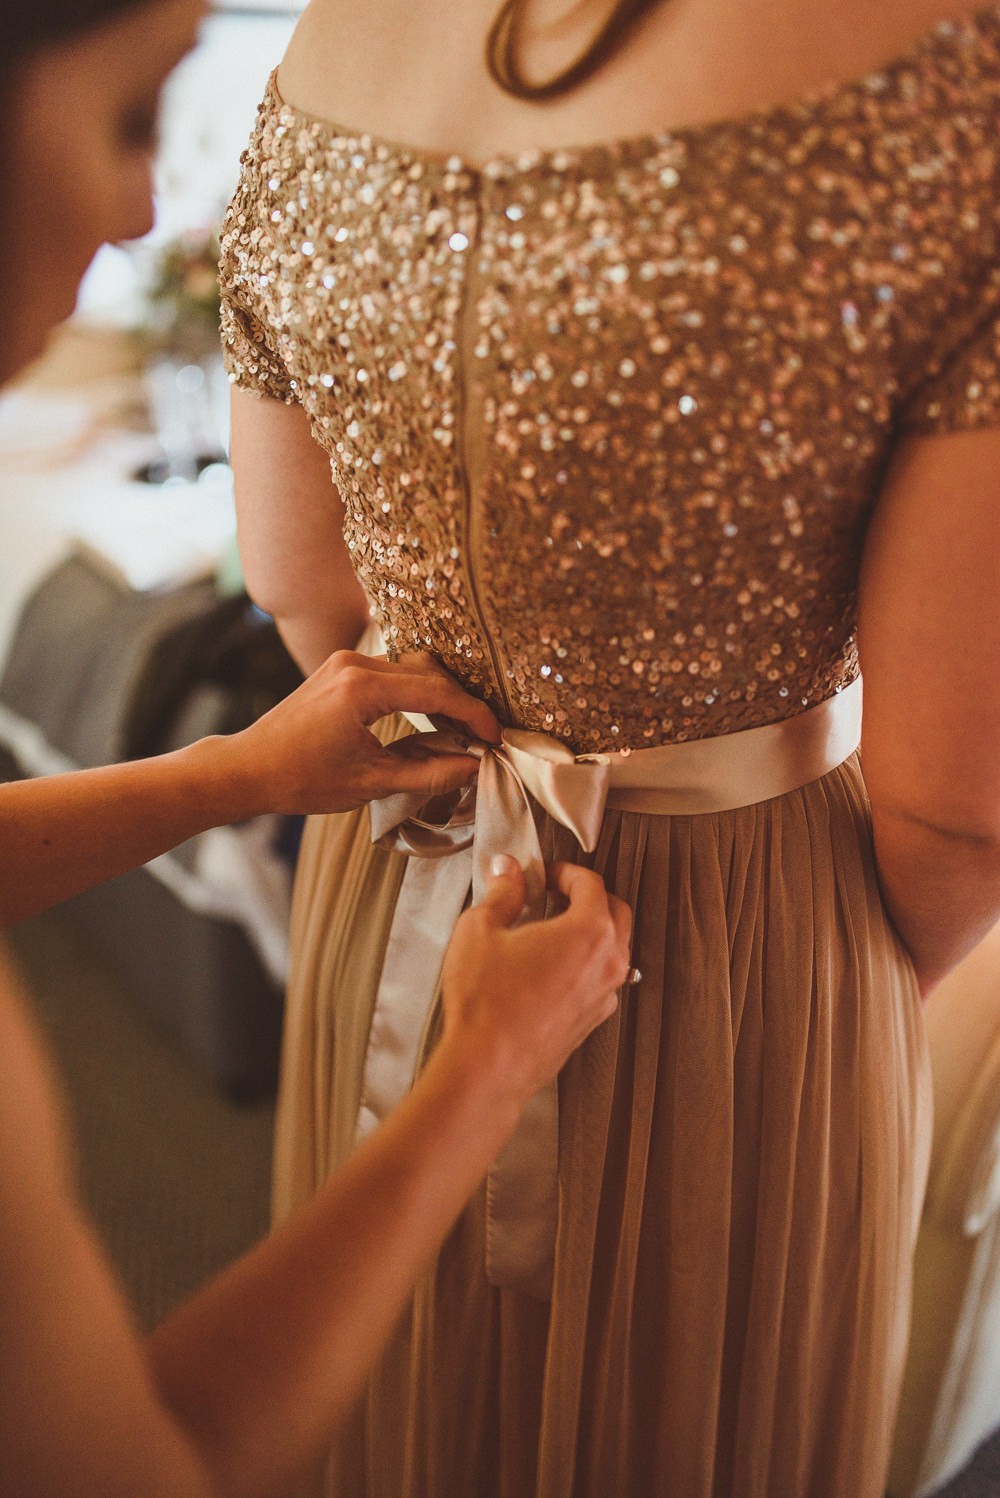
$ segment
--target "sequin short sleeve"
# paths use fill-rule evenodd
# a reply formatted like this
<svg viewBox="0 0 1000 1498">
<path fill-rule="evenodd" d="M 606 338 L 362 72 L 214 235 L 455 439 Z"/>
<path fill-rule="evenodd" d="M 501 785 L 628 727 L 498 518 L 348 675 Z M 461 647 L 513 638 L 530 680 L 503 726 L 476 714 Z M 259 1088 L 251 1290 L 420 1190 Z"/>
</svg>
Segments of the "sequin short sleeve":
<svg viewBox="0 0 1000 1498">
<path fill-rule="evenodd" d="M 232 385 L 291 404 L 295 399 L 287 371 L 269 342 L 267 333 L 256 317 L 223 291 L 220 320 L 220 330 L 224 364 Z"/>
<path fill-rule="evenodd" d="M 227 211 L 221 232 L 220 281 L 220 334 L 224 364 L 232 384 L 289 404 L 296 400 L 295 382 L 280 351 L 280 330 L 275 324 L 268 304 L 261 296 L 260 258 L 265 246 L 260 222 L 260 164 L 252 147 L 243 155 L 240 183 Z"/>
<path fill-rule="evenodd" d="M 959 327 L 959 333 L 941 358 L 934 361 L 907 404 L 901 424 L 904 430 L 928 435 L 996 426 L 1000 426 L 1000 268 L 999 264 L 974 302 L 971 314 Z"/>
</svg>

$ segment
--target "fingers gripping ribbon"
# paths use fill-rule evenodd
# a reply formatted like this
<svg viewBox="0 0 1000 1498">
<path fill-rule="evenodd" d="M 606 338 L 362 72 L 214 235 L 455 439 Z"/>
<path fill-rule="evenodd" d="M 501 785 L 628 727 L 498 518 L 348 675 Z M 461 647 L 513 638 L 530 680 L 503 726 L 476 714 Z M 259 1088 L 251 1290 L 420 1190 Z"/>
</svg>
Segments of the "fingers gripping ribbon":
<svg viewBox="0 0 1000 1498">
<path fill-rule="evenodd" d="M 562 742 L 539 733 L 507 729 L 499 745 L 471 744 L 448 732 L 422 735 L 426 749 L 442 754 L 470 753 L 480 760 L 478 784 L 430 802 L 420 794 L 402 794 L 371 804 L 372 840 L 385 848 L 432 859 L 471 847 L 473 904 L 485 893 L 492 856 L 505 851 L 516 857 L 527 875 L 529 913 L 536 918 L 543 914 L 545 883 L 544 867 L 532 809 L 532 799 L 572 832 L 585 852 L 595 849 L 608 794 L 610 771 L 606 755 L 580 761 Z"/>
<path fill-rule="evenodd" d="M 411 855 L 393 919 L 371 1025 L 363 1079 L 358 1139 L 368 1134 L 414 1083 L 450 933 L 470 894 L 476 904 L 487 889 L 491 859 L 498 853 L 511 853 L 526 871 L 526 917 L 539 920 L 545 909 L 545 870 L 533 812 L 535 802 L 573 832 L 584 851 L 595 849 L 610 786 L 610 760 L 604 755 L 579 760 L 563 743 L 539 733 L 507 729 L 499 745 L 472 744 L 447 731 L 423 735 L 424 747 L 437 754 L 472 753 L 481 760 L 477 784 L 429 801 L 423 794 L 398 794 L 371 805 L 372 840 L 383 848 Z M 515 1135 L 489 1173 L 486 1271 L 491 1282 L 546 1298 L 550 1292 L 557 1209 L 558 1117 L 556 1083 L 550 1084 L 527 1106 Z"/>
</svg>

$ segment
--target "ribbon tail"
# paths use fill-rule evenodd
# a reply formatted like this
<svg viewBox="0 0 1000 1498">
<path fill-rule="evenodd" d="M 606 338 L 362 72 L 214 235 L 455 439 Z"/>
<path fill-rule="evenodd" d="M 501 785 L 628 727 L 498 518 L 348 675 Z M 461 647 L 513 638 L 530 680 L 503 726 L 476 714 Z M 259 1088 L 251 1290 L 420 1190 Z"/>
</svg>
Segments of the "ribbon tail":
<svg viewBox="0 0 1000 1498">
<path fill-rule="evenodd" d="M 551 1296 L 558 1203 L 558 1092 L 555 1080 L 528 1102 L 514 1133 L 488 1173 L 486 1199 L 486 1274 L 488 1282 L 545 1300 Z M 485 891 L 491 855 L 502 851 L 514 855 L 526 876 L 526 919 L 541 919 L 545 903 L 545 868 L 531 804 L 516 766 L 493 754 L 481 766 L 474 848 L 474 901 Z"/>
<path fill-rule="evenodd" d="M 448 942 L 469 895 L 472 872 L 471 850 L 463 850 L 443 859 L 409 858 L 392 922 L 375 1003 L 362 1075 L 361 1099 L 354 1144 L 367 1137 L 414 1085 Z"/>
<path fill-rule="evenodd" d="M 526 875 L 525 919 L 541 919 L 545 909 L 545 871 L 533 808 L 533 797 L 590 848 L 596 841 L 607 793 L 608 772 L 604 765 L 578 766 L 566 748 L 537 736 L 507 734 L 502 745 L 482 755 L 476 793 L 474 830 L 470 830 L 470 797 L 455 801 L 446 818 L 416 804 L 416 798 L 395 797 L 372 809 L 372 837 L 382 845 L 422 856 L 409 860 L 392 926 L 371 1028 L 365 1066 L 358 1139 L 370 1132 L 412 1085 L 423 1048 L 427 1022 L 451 931 L 466 901 L 471 880 L 474 904 L 486 893 L 493 855 L 504 852 L 515 857 Z M 486 1274 L 489 1282 L 546 1300 L 551 1294 L 558 1215 L 558 1088 L 555 1080 L 527 1104 L 513 1136 L 490 1170 L 487 1181 Z"/>
</svg>

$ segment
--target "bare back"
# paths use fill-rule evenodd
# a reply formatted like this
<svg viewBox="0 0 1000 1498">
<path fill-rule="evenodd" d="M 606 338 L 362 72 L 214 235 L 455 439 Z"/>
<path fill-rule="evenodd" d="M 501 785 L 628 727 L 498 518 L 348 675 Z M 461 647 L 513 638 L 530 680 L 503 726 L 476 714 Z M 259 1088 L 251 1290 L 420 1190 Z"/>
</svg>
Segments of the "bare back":
<svg viewBox="0 0 1000 1498">
<path fill-rule="evenodd" d="M 652 9 L 622 51 L 579 88 L 541 106 L 508 96 L 490 79 L 484 61 L 484 42 L 499 0 L 312 0 L 290 45 L 279 76 L 283 97 L 311 114 L 430 150 L 453 151 L 472 161 L 527 148 L 582 144 L 744 115 L 862 75 L 903 52 L 940 20 L 976 9 L 948 0 L 846 0 L 816 6 L 813 0 L 667 0 Z M 525 55 L 530 75 L 544 77 L 562 68 L 586 46 L 611 4 L 536 0 Z"/>
</svg>

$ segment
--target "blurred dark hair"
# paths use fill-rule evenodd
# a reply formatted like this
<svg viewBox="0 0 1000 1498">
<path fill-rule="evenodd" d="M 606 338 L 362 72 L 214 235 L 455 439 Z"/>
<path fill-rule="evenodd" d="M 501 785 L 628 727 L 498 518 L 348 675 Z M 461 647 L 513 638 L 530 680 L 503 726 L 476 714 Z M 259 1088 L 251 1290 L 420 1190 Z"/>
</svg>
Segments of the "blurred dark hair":
<svg viewBox="0 0 1000 1498">
<path fill-rule="evenodd" d="M 38 51 L 64 43 L 143 4 L 149 0 L 0 0 L 0 151 L 4 150 L 9 125 L 10 89 L 19 66 Z"/>
<path fill-rule="evenodd" d="M 570 91 L 590 77 L 622 47 L 634 27 L 661 0 L 618 0 L 590 43 L 565 69 L 549 78 L 534 82 L 528 80 L 523 72 L 520 53 L 525 16 L 530 0 L 504 0 L 489 32 L 486 47 L 487 66 L 493 78 L 505 92 L 530 101 L 542 101 Z"/>
<path fill-rule="evenodd" d="M 112 19 L 118 14 L 142 4 L 145 0 L 0 0 L 0 69 L 6 75 L 27 55 L 39 48 L 59 43 Z"/>
</svg>

